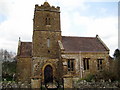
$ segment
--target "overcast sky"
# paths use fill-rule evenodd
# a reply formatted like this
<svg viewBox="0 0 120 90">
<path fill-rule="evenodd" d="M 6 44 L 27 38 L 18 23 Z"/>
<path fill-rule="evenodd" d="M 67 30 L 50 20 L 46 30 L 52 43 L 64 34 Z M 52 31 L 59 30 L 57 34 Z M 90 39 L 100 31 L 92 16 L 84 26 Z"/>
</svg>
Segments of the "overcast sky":
<svg viewBox="0 0 120 90">
<path fill-rule="evenodd" d="M 114 52 L 115 49 L 118 48 L 118 0 L 47 0 L 50 4 L 52 6 L 60 6 L 61 12 L 61 25 L 62 35 L 65 36 L 71 36 L 90 37 L 95 37 L 97 33 L 100 37 L 108 47 L 110 50 L 110 55 L 112 56 Z M 39 4 L 39 5 L 43 4 L 45 0 L 0 0 L 0 48 L 7 49 L 10 51 L 12 51 L 17 52 L 18 40 L 19 37 L 21 37 L 21 41 L 32 41 L 33 25 L 33 21 L 32 21 L 34 13 L 34 10 L 35 4 Z"/>
</svg>

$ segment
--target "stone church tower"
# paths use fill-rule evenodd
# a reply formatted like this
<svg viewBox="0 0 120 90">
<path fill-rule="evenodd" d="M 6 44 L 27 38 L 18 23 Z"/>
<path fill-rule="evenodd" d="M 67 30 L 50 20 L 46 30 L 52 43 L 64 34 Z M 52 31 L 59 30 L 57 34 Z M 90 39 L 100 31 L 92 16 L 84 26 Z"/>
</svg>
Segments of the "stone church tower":
<svg viewBox="0 0 120 90">
<path fill-rule="evenodd" d="M 33 27 L 33 51 L 32 53 L 33 57 L 42 57 L 50 59 L 55 59 L 59 57 L 58 44 L 58 40 L 61 40 L 61 36 L 60 21 L 60 9 L 59 7 L 55 8 L 56 7 L 50 7 L 49 3 L 47 2 L 46 2 L 41 6 L 36 5 L 35 8 L 34 15 L 33 24 L 34 22 Z"/>
<path fill-rule="evenodd" d="M 33 69 L 32 73 L 32 77 L 33 79 L 35 78 L 40 79 L 40 81 L 44 83 L 49 81 L 53 81 L 53 79 L 56 79 L 60 81 L 59 79 L 61 78 L 60 73 L 59 73 L 61 68 L 62 71 L 62 65 L 60 68 L 60 54 L 59 50 L 60 50 L 58 45 L 58 41 L 61 41 L 61 37 L 60 20 L 60 8 L 58 7 L 51 7 L 48 2 L 44 2 L 44 4 L 40 6 L 36 5 L 35 6 L 34 16 L 33 23 L 33 34 L 32 55 L 33 55 L 32 60 L 32 69 Z M 60 70 L 59 71 L 59 72 L 56 71 Z M 58 74 L 60 75 L 57 75 Z"/>
</svg>

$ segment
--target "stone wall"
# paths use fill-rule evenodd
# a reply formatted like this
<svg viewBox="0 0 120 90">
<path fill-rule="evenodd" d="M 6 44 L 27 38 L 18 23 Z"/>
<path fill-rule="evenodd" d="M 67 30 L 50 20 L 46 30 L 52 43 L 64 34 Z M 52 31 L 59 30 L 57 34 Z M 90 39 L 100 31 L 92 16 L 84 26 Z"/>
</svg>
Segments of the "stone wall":
<svg viewBox="0 0 120 90">
<path fill-rule="evenodd" d="M 43 57 L 53 59 L 59 58 L 59 53 L 58 40 L 61 40 L 61 34 L 60 17 L 60 13 L 59 8 L 52 7 L 49 5 L 50 4 L 46 2 L 41 6 L 36 5 L 34 14 L 33 25 L 33 49 L 32 53 L 33 57 Z M 49 20 L 49 25 L 46 25 L 47 20 Z M 48 44 L 48 38 L 49 40 L 49 47 Z"/>
<path fill-rule="evenodd" d="M 43 58 L 34 58 L 32 61 L 32 68 L 33 66 L 32 71 L 32 76 L 33 78 L 37 76 L 39 77 L 40 75 L 42 78 L 42 82 L 44 82 L 44 70 L 47 65 L 50 65 L 52 67 L 53 71 L 53 75 L 56 79 L 60 80 L 58 79 L 62 77 L 59 73 L 62 73 L 60 72 L 60 68 L 62 71 L 62 66 L 59 66 L 59 59 L 49 59 L 45 58 L 47 59 Z"/>
<path fill-rule="evenodd" d="M 91 82 L 87 82 L 84 80 L 82 80 L 79 82 L 74 81 L 72 84 L 70 79 L 65 80 L 69 83 L 71 83 L 71 85 L 69 88 L 68 86 L 69 84 L 64 85 L 64 88 L 68 90 L 71 88 L 73 90 L 79 90 L 77 89 L 84 90 L 82 89 L 86 90 L 90 90 L 88 89 L 92 90 L 90 89 L 95 90 L 97 89 L 98 90 L 105 90 L 103 89 L 108 90 L 120 90 L 120 82 L 116 81 L 112 82 L 109 81 L 105 82 L 102 80 L 99 82 L 93 82 L 95 81 Z M 24 83 L 20 82 L 2 82 L 4 83 L 0 82 L 0 89 L 9 89 L 7 88 L 12 89 L 21 89 L 19 88 L 24 89 L 28 89 L 28 90 L 32 88 L 32 87 L 32 85 L 30 84 L 29 84 L 25 82 Z M 36 85 L 34 85 L 33 84 L 34 87 L 33 88 L 38 88 L 36 87 L 40 86 L 39 80 L 35 81 L 37 82 L 34 81 L 34 84 L 36 83 Z M 45 90 L 45 87 L 42 89 Z M 74 87 L 71 87 L 72 85 Z M 69 81 L 71 82 L 68 82 Z"/>
<path fill-rule="evenodd" d="M 64 74 L 66 75 L 67 74 L 71 74 L 76 77 L 77 75 L 77 77 L 81 77 L 81 78 L 85 77 L 89 74 L 91 73 L 92 74 L 96 73 L 97 71 L 98 73 L 97 64 L 97 59 L 103 59 L 103 64 L 102 62 L 103 66 L 102 64 L 103 69 L 110 67 L 109 66 L 109 61 L 108 63 L 109 59 L 109 54 L 106 52 L 81 52 L 79 53 L 63 53 L 62 56 L 63 60 Z M 67 68 L 67 63 L 68 59 L 74 59 L 74 71 L 68 71 Z M 89 70 L 84 70 L 83 63 L 83 58 L 90 58 L 89 63 Z"/>
<path fill-rule="evenodd" d="M 81 59 L 86 58 L 90 58 L 89 63 L 89 70 L 82 70 L 83 75 L 84 77 L 88 75 L 89 73 L 94 74 L 99 71 L 98 68 L 97 63 L 97 59 L 103 59 L 102 65 L 102 69 L 108 69 L 109 65 L 109 56 L 108 52 L 96 52 L 98 53 L 92 52 L 94 53 L 90 52 L 92 53 L 87 53 L 83 52 L 82 54 L 81 52 Z M 82 64 L 82 69 L 83 67 L 83 62 Z"/>
<path fill-rule="evenodd" d="M 63 77 L 64 83 L 64 88 L 73 88 L 73 79 L 70 77 L 65 77 L 64 79 Z"/>
<path fill-rule="evenodd" d="M 89 82 L 84 81 L 86 80 L 82 80 L 78 82 L 74 82 L 73 87 L 74 85 L 74 88 L 99 88 L 97 89 L 101 88 L 101 89 L 102 90 L 102 88 L 105 88 L 108 90 L 110 89 L 111 90 L 117 90 L 115 89 L 120 90 L 117 88 L 120 88 L 120 82 L 116 81 L 112 82 L 110 81 L 106 81 L 106 82 L 103 80 L 102 80 L 99 82 L 93 82 L 95 81 Z M 95 89 L 95 90 L 96 90 L 96 89 Z"/>
<path fill-rule="evenodd" d="M 42 57 L 54 59 L 59 58 L 59 53 L 58 40 L 61 40 L 61 32 L 56 32 L 42 31 L 34 31 L 33 34 L 33 57 Z M 49 39 L 49 48 L 47 45 L 48 41 L 46 40 Z"/>
<path fill-rule="evenodd" d="M 35 7 L 34 16 L 34 20 L 33 18 L 34 23 L 33 24 L 34 30 L 44 30 L 57 31 L 55 30 L 60 31 L 61 30 L 60 21 L 60 8 L 52 8 L 51 6 L 47 6 L 47 8 L 43 5 L 44 6 L 40 6 L 36 5 Z M 50 19 L 50 24 L 48 25 L 46 25 L 46 17 L 49 17 Z"/>
<path fill-rule="evenodd" d="M 27 81 L 30 82 L 31 74 L 31 58 L 27 57 L 28 58 L 23 57 L 25 58 L 22 57 L 19 57 L 17 61 L 17 80 L 23 82 Z"/>
<path fill-rule="evenodd" d="M 39 79 L 31 79 L 31 88 L 40 88 L 41 86 L 41 80 Z"/>
</svg>

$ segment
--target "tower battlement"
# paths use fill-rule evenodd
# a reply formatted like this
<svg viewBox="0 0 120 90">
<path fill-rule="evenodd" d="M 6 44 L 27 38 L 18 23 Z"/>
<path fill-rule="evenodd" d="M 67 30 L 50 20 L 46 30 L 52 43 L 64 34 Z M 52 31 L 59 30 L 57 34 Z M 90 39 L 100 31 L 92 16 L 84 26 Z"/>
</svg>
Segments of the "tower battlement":
<svg viewBox="0 0 120 90">
<path fill-rule="evenodd" d="M 51 5 L 47 2 L 44 2 L 44 4 L 40 6 L 37 4 L 35 6 L 35 11 L 47 11 L 56 12 L 60 12 L 60 7 L 59 6 L 55 7 L 56 6 L 49 6 Z"/>
</svg>

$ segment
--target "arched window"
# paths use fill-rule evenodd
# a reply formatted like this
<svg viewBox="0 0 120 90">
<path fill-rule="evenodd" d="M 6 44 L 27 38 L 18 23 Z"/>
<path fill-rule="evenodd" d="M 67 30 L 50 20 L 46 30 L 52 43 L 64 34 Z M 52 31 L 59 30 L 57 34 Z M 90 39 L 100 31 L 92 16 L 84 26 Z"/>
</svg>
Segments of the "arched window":
<svg viewBox="0 0 120 90">
<path fill-rule="evenodd" d="M 50 25 L 50 15 L 47 15 L 45 19 L 45 25 Z"/>
</svg>

